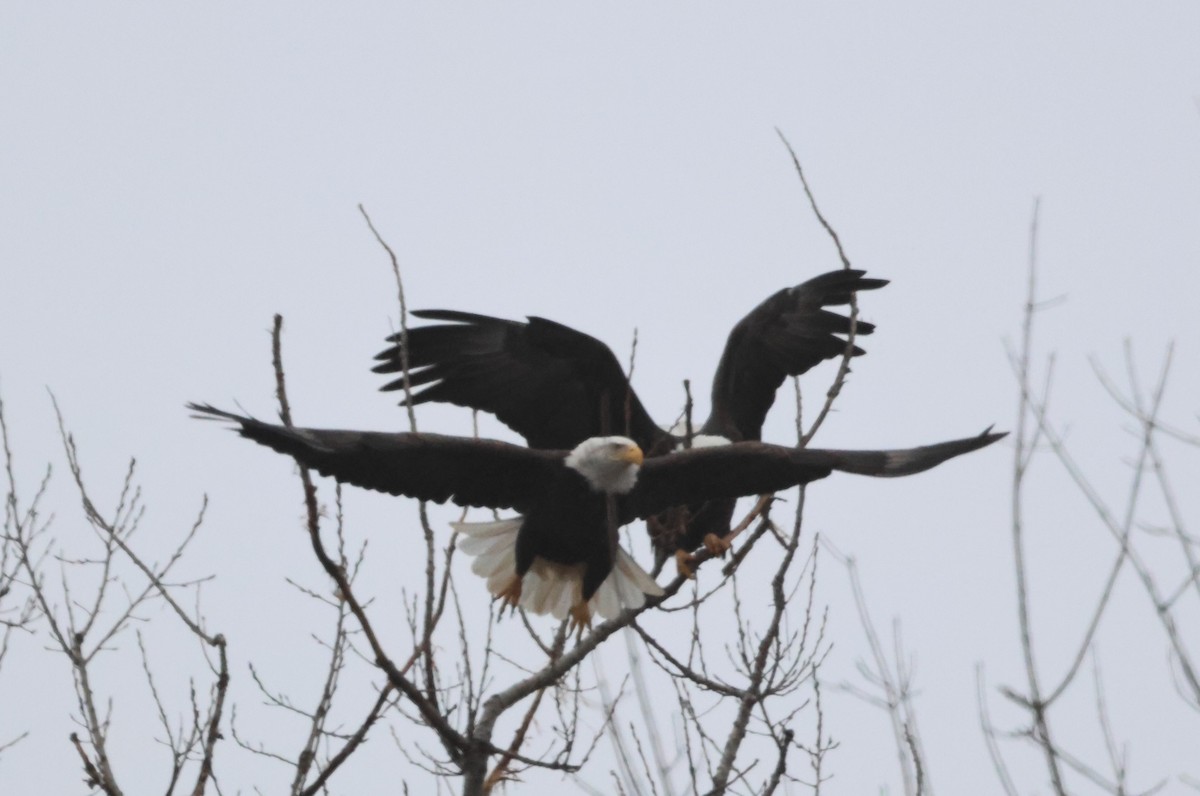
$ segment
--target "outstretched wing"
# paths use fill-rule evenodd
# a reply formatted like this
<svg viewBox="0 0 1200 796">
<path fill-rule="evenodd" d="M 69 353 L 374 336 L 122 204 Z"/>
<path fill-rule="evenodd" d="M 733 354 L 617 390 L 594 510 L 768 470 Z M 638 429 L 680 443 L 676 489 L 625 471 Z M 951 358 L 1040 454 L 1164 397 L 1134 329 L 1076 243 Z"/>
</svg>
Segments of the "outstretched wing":
<svg viewBox="0 0 1200 796">
<path fill-rule="evenodd" d="M 646 460 L 639 471 L 637 483 L 622 504 L 622 522 L 648 517 L 671 506 L 691 504 L 699 501 L 771 493 L 822 478 L 836 471 L 879 477 L 898 477 L 922 472 L 954 457 L 982 448 L 1004 437 L 1007 433 L 991 433 L 990 428 L 978 436 L 909 449 L 858 451 L 790 448 L 759 442 L 742 442 L 724 446 L 685 450 L 666 456 Z"/>
<path fill-rule="evenodd" d="M 534 450 L 498 441 L 415 433 L 391 433 L 293 428 L 267 423 L 200 404 L 187 405 L 201 416 L 234 421 L 241 435 L 294 458 L 301 464 L 343 482 L 367 489 L 441 503 L 450 500 L 459 505 L 495 508 L 511 508 L 524 513 L 554 479 L 566 454 L 561 451 Z"/>
<path fill-rule="evenodd" d="M 774 401 L 776 392 L 787 376 L 802 374 L 821 362 L 843 355 L 847 341 L 838 335 L 849 335 L 850 321 L 847 316 L 830 311 L 825 307 L 849 304 L 854 292 L 882 288 L 888 280 L 865 278 L 862 270 L 839 270 L 824 274 L 770 296 L 741 320 L 730 333 L 713 381 L 711 414 L 700 432 L 740 440 L 759 440 L 764 418 Z M 855 335 L 869 335 L 874 329 L 872 324 L 858 320 Z M 856 345 L 852 352 L 856 356 L 866 353 Z"/>
<path fill-rule="evenodd" d="M 410 386 L 424 388 L 412 394 L 413 403 L 446 402 L 491 413 L 523 437 L 533 448 L 570 449 L 587 438 L 615 434 L 628 435 L 649 452 L 669 436 L 656 426 L 633 391 L 616 357 L 604 343 L 586 334 L 543 318 L 530 317 L 526 323 L 449 310 L 425 310 L 412 313 L 419 318 L 448 322 L 407 330 Z M 403 390 L 400 334 L 387 338 L 394 344 L 377 355 L 374 372 L 402 375 L 384 386 L 382 390 Z M 630 411 L 628 429 L 626 422 L 626 403 Z"/>
</svg>

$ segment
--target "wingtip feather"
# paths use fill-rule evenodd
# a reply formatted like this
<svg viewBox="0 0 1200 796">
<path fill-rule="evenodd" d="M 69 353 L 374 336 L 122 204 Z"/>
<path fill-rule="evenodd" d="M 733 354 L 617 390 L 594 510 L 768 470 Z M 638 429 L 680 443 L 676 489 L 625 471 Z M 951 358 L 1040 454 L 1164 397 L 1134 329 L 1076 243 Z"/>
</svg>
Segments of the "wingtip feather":
<svg viewBox="0 0 1200 796">
<path fill-rule="evenodd" d="M 189 402 L 184 406 L 192 412 L 191 417 L 202 420 L 219 421 L 230 421 L 238 423 L 243 423 L 252 419 L 228 411 L 219 409 L 207 403 Z"/>
</svg>

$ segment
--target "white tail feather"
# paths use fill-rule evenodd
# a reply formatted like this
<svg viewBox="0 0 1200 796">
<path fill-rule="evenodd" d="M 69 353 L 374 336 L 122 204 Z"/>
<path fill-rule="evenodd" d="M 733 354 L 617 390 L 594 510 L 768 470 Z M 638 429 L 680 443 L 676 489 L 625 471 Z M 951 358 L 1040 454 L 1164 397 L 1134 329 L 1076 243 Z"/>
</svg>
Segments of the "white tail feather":
<svg viewBox="0 0 1200 796">
<path fill-rule="evenodd" d="M 491 522 L 451 522 L 451 527 L 463 536 L 458 545 L 464 553 L 475 557 L 471 568 L 474 573 L 486 579 L 488 591 L 495 596 L 505 589 L 516 575 L 515 550 L 516 537 L 523 520 L 519 517 Z"/>
<path fill-rule="evenodd" d="M 622 548 L 618 548 L 615 563 L 614 570 L 622 573 L 623 577 L 633 588 L 642 593 L 657 597 L 665 593 L 658 583 L 628 555 Z"/>
<path fill-rule="evenodd" d="M 451 527 L 463 536 L 458 546 L 466 554 L 474 557 L 471 568 L 474 573 L 486 579 L 489 592 L 495 596 L 505 590 L 516 575 L 515 545 L 524 518 L 517 517 L 496 521 L 451 523 Z M 522 581 L 520 607 L 532 613 L 552 615 L 561 620 L 567 617 L 572 607 L 582 601 L 582 580 L 584 569 L 582 564 L 564 565 L 536 558 Z M 639 608 L 645 603 L 645 595 L 661 596 L 664 590 L 623 549 L 618 548 L 612 571 L 589 601 L 588 608 L 604 619 L 616 618 L 624 608 Z"/>
</svg>

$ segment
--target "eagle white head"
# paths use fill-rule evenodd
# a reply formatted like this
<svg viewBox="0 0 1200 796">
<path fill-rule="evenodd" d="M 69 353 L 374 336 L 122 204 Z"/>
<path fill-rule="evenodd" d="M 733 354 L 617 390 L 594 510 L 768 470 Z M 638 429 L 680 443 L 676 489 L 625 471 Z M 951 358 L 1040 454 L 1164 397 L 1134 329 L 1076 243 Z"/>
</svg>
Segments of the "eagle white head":
<svg viewBox="0 0 1200 796">
<path fill-rule="evenodd" d="M 644 459 L 643 451 L 632 439 L 619 436 L 589 438 L 572 450 L 565 460 L 565 464 L 585 477 L 594 491 L 612 494 L 625 494 L 635 486 L 638 471 Z"/>
</svg>

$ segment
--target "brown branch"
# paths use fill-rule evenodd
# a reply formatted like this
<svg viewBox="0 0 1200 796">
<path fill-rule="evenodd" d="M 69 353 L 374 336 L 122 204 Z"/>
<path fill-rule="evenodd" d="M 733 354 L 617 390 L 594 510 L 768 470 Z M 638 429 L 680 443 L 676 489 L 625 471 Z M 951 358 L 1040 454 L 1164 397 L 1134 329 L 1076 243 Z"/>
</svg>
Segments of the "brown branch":
<svg viewBox="0 0 1200 796">
<path fill-rule="evenodd" d="M 685 430 L 684 444 L 685 448 L 690 448 L 694 439 L 693 412 L 694 407 L 690 381 L 689 379 L 683 379 L 683 385 L 685 396 L 684 416 Z"/>
<path fill-rule="evenodd" d="M 626 659 L 628 666 L 628 679 L 632 681 L 636 700 L 643 725 L 651 730 L 650 740 L 657 778 L 669 792 L 670 764 L 666 758 L 662 743 L 664 735 L 659 729 L 659 722 L 654 710 L 655 700 L 651 693 L 647 683 L 647 668 L 643 665 L 638 642 L 638 637 L 631 633 L 623 634 L 626 647 Z M 636 623 L 633 627 L 638 630 Z"/>
<path fill-rule="evenodd" d="M 1166 376 L 1164 372 L 1155 391 L 1154 404 L 1147 416 L 1150 421 L 1143 426 L 1142 443 L 1136 463 L 1124 520 L 1119 522 L 1068 451 L 1065 444 L 1048 419 L 1046 405 L 1031 398 L 1027 377 L 1020 376 L 1022 411 L 1027 411 L 1036 421 L 1039 434 L 1044 438 L 1060 464 L 1092 507 L 1102 524 L 1118 543 L 1120 554 L 1092 621 L 1085 636 L 1085 641 L 1089 643 L 1112 588 L 1116 568 L 1127 559 L 1136 572 L 1152 602 L 1156 614 L 1179 661 L 1183 676 L 1195 702 L 1200 705 L 1200 678 L 1171 615 L 1148 566 L 1131 543 L 1131 535 L 1134 528 L 1135 509 L 1148 459 L 1152 459 L 1154 419 L 1157 415 L 1159 403 L 1162 399 Z M 1073 677 L 1080 666 L 1087 647 L 1086 643 L 1080 645 L 1069 673 Z M 1019 503 L 1020 480 L 1014 481 L 1014 503 Z M 1056 698 L 1062 692 L 1067 679 L 1051 695 Z M 1028 697 L 1025 701 L 1034 704 L 1050 701 Z M 1024 457 L 1022 441 L 1018 436 L 1018 455 Z M 1017 360 L 1016 367 L 1018 374 L 1027 373 Z M 1023 477 L 1024 465 L 1016 470 Z"/>
<path fill-rule="evenodd" d="M 329 779 L 340 767 L 358 748 L 366 738 L 368 732 L 382 714 L 389 698 L 393 692 L 393 686 L 388 681 L 380 690 L 378 697 L 366 717 L 355 732 L 342 747 L 329 761 L 314 780 L 304 790 L 300 791 L 300 796 L 316 796 L 325 786 Z"/>
<path fill-rule="evenodd" d="M 546 686 L 537 690 L 516 731 L 510 744 L 485 780 L 483 786 L 484 793 L 490 793 L 495 786 L 506 778 L 511 764 L 515 760 L 524 741 L 546 690 Z M 567 638 L 565 623 L 556 636 L 555 645 L 552 649 L 551 663 L 561 654 Z"/>
<path fill-rule="evenodd" d="M 336 608 L 337 616 L 333 642 L 329 644 L 330 658 L 327 672 L 316 707 L 310 717 L 309 732 L 297 761 L 291 789 L 292 793 L 299 793 L 316 758 L 326 719 L 331 708 L 339 677 L 344 665 L 344 654 L 348 641 L 345 628 L 346 611 L 343 602 L 339 601 Z M 336 490 L 339 558 L 344 561 L 345 557 L 342 546 L 344 541 L 342 519 L 341 489 L 339 484 Z"/>
<path fill-rule="evenodd" d="M 491 744 L 492 731 L 499 717 L 515 704 L 533 693 L 554 683 L 576 666 L 612 634 L 629 625 L 642 613 L 656 607 L 676 594 L 689 579 L 679 576 L 664 588 L 664 595 L 649 599 L 639 609 L 627 609 L 614 619 L 608 620 L 595 627 L 572 648 L 551 664 L 489 697 L 485 702 L 471 733 L 471 746 L 467 751 L 463 764 L 464 776 L 464 795 L 481 794 L 486 775 L 486 757 L 494 753 L 504 754 L 508 750 L 499 750 Z M 547 764 L 541 761 L 530 760 L 517 756 L 518 761 L 545 768 L 572 771 L 578 767 L 567 764 Z"/>
<path fill-rule="evenodd" d="M 924 769 L 922 755 L 920 751 L 919 746 L 910 724 L 907 722 L 903 725 L 904 735 L 904 740 L 909 750 L 915 771 L 915 792 L 916 796 L 921 796 L 925 793 L 924 782 Z"/>
<path fill-rule="evenodd" d="M 722 682 L 706 677 L 675 657 L 660 643 L 635 622 L 630 626 L 651 649 L 657 652 L 673 669 L 673 676 L 681 677 L 690 681 L 701 688 L 728 697 L 739 697 L 743 696 L 743 690 Z"/>
<path fill-rule="evenodd" d="M 986 745 L 998 779 L 1007 796 L 1018 796 L 1018 791 L 1012 780 L 1007 764 L 1002 755 L 996 739 L 996 730 L 991 721 L 987 706 L 983 664 L 979 663 L 976 667 L 976 683 L 977 709 Z"/>
<path fill-rule="evenodd" d="M 1025 561 L 1022 509 L 1022 486 L 1026 471 L 1026 446 L 1028 442 L 1026 419 L 1030 413 L 1029 376 L 1033 318 L 1035 309 L 1037 262 L 1037 236 L 1040 200 L 1035 200 L 1031 225 L 1028 282 L 1023 323 L 1021 356 L 1019 361 L 1021 392 L 1016 430 L 1014 437 L 1014 467 L 1012 497 L 1012 534 L 1017 583 L 1018 613 L 1021 644 L 1029 693 L 1027 700 L 1034 726 L 1033 737 L 1044 752 L 1047 767 L 1055 793 L 1066 796 L 1056 749 L 1051 737 L 1035 661 L 1031 626 L 1027 567 Z"/>
<path fill-rule="evenodd" d="M 763 796 L 772 796 L 786 773 L 787 767 L 787 755 L 794 737 L 794 732 L 790 729 L 785 729 L 781 737 L 774 739 L 778 753 L 776 766 L 763 791 Z"/>
<path fill-rule="evenodd" d="M 99 788 L 111 796 L 120 796 L 121 791 L 104 779 L 88 756 L 77 733 L 71 733 L 69 738 L 79 754 L 87 776 L 86 784 L 93 788 Z"/>
<path fill-rule="evenodd" d="M 400 355 L 405 403 L 411 432 L 417 432 L 417 426 L 414 407 L 412 401 L 409 361 L 407 315 L 407 308 L 403 283 L 396 254 L 377 230 L 363 205 L 359 203 L 358 208 L 376 240 L 388 255 L 396 283 L 398 301 L 400 309 L 400 324 L 401 328 Z"/>
<path fill-rule="evenodd" d="M 219 634 L 214 637 L 220 663 L 215 700 L 209 720 L 200 770 L 192 796 L 202 796 L 208 781 L 212 776 L 213 761 L 216 742 L 221 738 L 219 724 L 229 682 L 228 664 L 224 637 Z"/>
<path fill-rule="evenodd" d="M 93 787 L 99 787 L 111 796 L 121 793 L 112 778 L 103 749 L 103 728 L 95 710 L 94 699 L 87 676 L 87 660 L 81 649 L 84 638 L 78 631 L 72 608 L 73 604 L 64 572 L 62 577 L 69 622 L 64 627 L 50 606 L 41 571 L 41 559 L 34 561 L 32 547 L 37 534 L 33 521 L 37 497 L 32 503 L 23 519 L 18 503 L 13 472 L 13 460 L 2 406 L 0 402 L 0 436 L 3 440 L 10 489 L 6 501 L 7 513 L 16 525 L 12 538 L 15 543 L 20 568 L 25 572 L 41 613 L 45 618 L 51 636 L 71 663 L 77 701 L 97 757 L 96 764 L 87 756 L 77 735 L 72 733 L 70 738 L 83 760 L 89 783 Z M 49 477 L 48 473 L 43 482 L 43 489 Z"/>
<path fill-rule="evenodd" d="M 825 400 L 808 432 L 802 436 L 799 447 L 806 447 L 818 430 L 831 410 L 834 401 L 840 393 L 850 371 L 850 363 L 854 353 L 858 321 L 857 293 L 850 293 L 849 331 L 847 335 L 846 344 L 835 378 L 827 391 Z M 812 211 L 834 244 L 844 270 L 850 270 L 852 265 L 836 232 L 821 212 L 810 187 L 798 157 L 787 139 L 777 127 L 776 132 L 787 149 Z"/>
<path fill-rule="evenodd" d="M 773 608 L 769 624 L 760 641 L 749 677 L 748 687 L 744 689 L 732 727 L 713 778 L 711 793 L 716 796 L 725 792 L 729 785 L 735 759 L 744 739 L 748 723 L 753 710 L 763 696 L 762 686 L 767 676 L 769 656 L 778 639 L 787 604 L 784 588 L 784 579 L 798 548 L 801 531 L 805 489 L 803 484 L 800 488 L 795 522 L 788 546 L 772 580 Z"/>
<path fill-rule="evenodd" d="M 846 569 L 860 625 L 864 631 L 873 660 L 873 669 L 864 662 L 859 663 L 860 674 L 883 693 L 881 698 L 849 684 L 842 684 L 842 689 L 882 709 L 888 714 L 906 794 L 923 794 L 925 777 L 922 753 L 917 735 L 915 712 L 912 703 L 912 673 L 905 663 L 899 620 L 893 622 L 893 665 L 889 660 L 869 612 L 855 557 L 842 554 L 831 542 L 826 541 L 826 548 Z"/>
<path fill-rule="evenodd" d="M 317 504 L 316 491 L 308 467 L 298 466 L 303 489 L 307 516 L 307 528 L 312 548 L 320 564 L 334 581 L 341 596 L 348 604 L 371 648 L 376 664 L 386 675 L 393 687 L 406 696 L 417 709 L 424 722 L 433 729 L 452 760 L 459 761 L 469 742 L 452 727 L 414 684 L 404 676 L 384 650 L 363 607 L 354 594 L 344 568 L 332 559 L 326 550 L 320 536 L 320 512 Z M 273 364 L 276 381 L 276 393 L 280 407 L 280 418 L 285 426 L 292 427 L 291 412 L 287 397 L 280 342 L 283 319 L 278 313 L 274 318 L 272 337 Z"/>
<path fill-rule="evenodd" d="M 635 368 L 638 339 L 638 329 L 634 327 L 630 348 L 629 363 L 626 375 L 626 388 L 623 400 L 623 434 L 627 436 L 631 435 L 632 421 L 632 406 L 634 395 L 632 383 Z"/>
<path fill-rule="evenodd" d="M 193 723 L 192 730 L 188 738 L 181 737 L 177 739 L 170 723 L 166 709 L 157 688 L 142 632 L 138 630 L 135 634 L 142 660 L 143 671 L 159 716 L 159 720 L 167 739 L 167 745 L 171 752 L 172 768 L 167 788 L 164 790 L 168 794 L 173 794 L 176 785 L 182 773 L 184 766 L 200 739 L 199 723 L 194 698 L 194 688 L 192 689 L 193 701 Z"/>
<path fill-rule="evenodd" d="M 78 681 L 85 694 L 84 702 L 101 773 L 111 780 L 112 776 L 98 719 L 93 708 L 86 662 L 115 635 L 152 591 L 157 593 L 170 607 L 188 630 L 209 646 L 217 650 L 219 662 L 214 698 L 193 796 L 201 796 L 212 773 L 215 745 L 221 736 L 219 729 L 229 678 L 225 638 L 222 634 L 210 635 L 174 599 L 164 580 L 201 527 L 207 507 L 206 496 L 191 528 L 165 564 L 156 570 L 148 566 L 126 541 L 136 527 L 141 511 L 139 503 L 140 490 L 132 489 L 134 467 L 131 461 L 112 521 L 105 519 L 96 508 L 86 489 L 74 439 L 67 431 L 59 405 L 51 393 L 53 404 L 70 471 L 79 492 L 85 514 L 91 524 L 104 534 L 108 553 L 105 558 L 106 581 L 114 547 L 120 550 L 147 579 L 147 585 L 96 644 L 93 652 L 85 654 L 82 642 L 101 613 L 100 606 L 103 599 L 103 587 L 97 591 L 96 603 L 90 610 L 88 621 L 80 630 L 74 631 L 72 658 L 76 663 Z M 91 730 L 94 722 L 97 729 Z"/>
<path fill-rule="evenodd" d="M 1093 357 L 1090 362 L 1095 373 L 1108 394 L 1120 407 L 1141 423 L 1151 422 L 1156 430 L 1192 446 L 1200 446 L 1200 436 L 1189 434 L 1170 425 L 1158 418 L 1148 417 L 1139 403 L 1132 402 L 1121 393 L 1099 363 Z M 1168 344 L 1163 370 L 1168 372 L 1173 357 L 1174 345 L 1173 341 Z M 1127 362 L 1131 362 L 1132 356 L 1128 339 L 1125 344 Z"/>
<path fill-rule="evenodd" d="M 821 785 L 827 779 L 823 775 L 823 771 L 825 756 L 831 751 L 837 748 L 838 743 L 830 739 L 824 742 L 824 713 L 821 695 L 821 680 L 814 668 L 813 686 L 815 711 L 816 715 L 816 737 L 814 747 L 810 749 L 801 745 L 800 748 L 808 754 L 813 774 L 813 781 L 811 785 L 815 796 L 819 796 Z"/>
<path fill-rule="evenodd" d="M 754 544 L 771 526 L 770 513 L 770 507 L 776 499 L 774 494 L 760 496 L 748 514 L 726 535 L 725 540 L 731 542 L 740 535 L 757 519 L 761 518 L 761 522 L 752 535 L 751 540 L 732 553 L 730 561 L 722 569 L 723 575 L 727 576 L 731 575 L 748 555 Z M 707 551 L 696 555 L 693 565 L 693 569 L 715 556 Z"/>
<path fill-rule="evenodd" d="M 1128 340 L 1125 342 L 1125 356 L 1128 370 L 1130 374 L 1130 388 L 1133 395 L 1132 401 L 1125 399 L 1097 361 L 1092 361 L 1093 370 L 1110 397 L 1142 425 L 1154 474 L 1171 521 L 1173 531 L 1184 557 L 1188 561 L 1190 576 L 1182 587 L 1193 586 L 1200 597 L 1200 562 L 1195 554 L 1193 541 L 1187 533 L 1182 513 L 1168 479 L 1164 462 L 1154 436 L 1155 431 L 1170 433 L 1159 417 L 1159 410 L 1165 391 L 1166 380 L 1171 369 L 1174 347 L 1173 343 L 1168 345 L 1149 409 L 1138 391 L 1138 382 L 1133 371 L 1133 354 Z M 1176 598 L 1168 598 L 1167 604 L 1173 603 Z"/>
<path fill-rule="evenodd" d="M 426 583 L 424 607 L 424 632 L 422 640 L 418 646 L 424 656 L 425 696 L 435 711 L 441 713 L 438 704 L 438 690 L 434 674 L 436 670 L 431 639 L 441 612 L 440 605 L 435 609 L 436 580 L 435 537 L 428 520 L 425 504 L 421 502 L 418 510 L 426 548 Z M 400 358 L 405 405 L 409 423 L 409 430 L 415 433 L 418 429 L 411 389 L 408 316 L 404 286 L 397 255 L 377 229 L 363 205 L 359 203 L 358 208 L 373 236 L 387 254 L 395 280 L 400 317 Z M 443 580 L 442 597 L 445 593 Z"/>
</svg>

